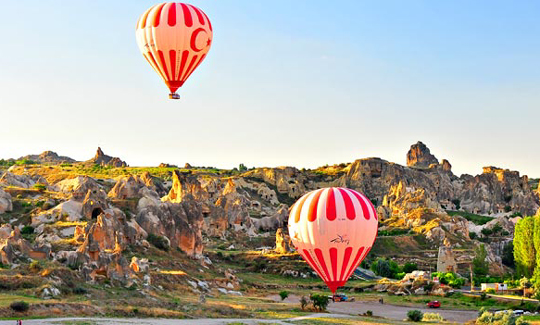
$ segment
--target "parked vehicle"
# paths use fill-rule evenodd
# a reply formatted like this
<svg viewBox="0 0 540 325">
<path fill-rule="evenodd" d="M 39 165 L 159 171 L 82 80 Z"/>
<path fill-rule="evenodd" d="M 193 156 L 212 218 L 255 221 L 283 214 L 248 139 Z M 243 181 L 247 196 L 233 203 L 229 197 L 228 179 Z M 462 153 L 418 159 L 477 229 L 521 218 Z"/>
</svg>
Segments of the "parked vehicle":
<svg viewBox="0 0 540 325">
<path fill-rule="evenodd" d="M 441 303 L 438 301 L 431 301 L 427 303 L 427 306 L 430 308 L 439 308 L 441 307 Z"/>
<path fill-rule="evenodd" d="M 348 301 L 349 299 L 346 295 L 342 294 L 337 294 L 335 295 L 327 297 L 332 300 L 334 301 L 332 302 L 341 302 Z"/>
</svg>

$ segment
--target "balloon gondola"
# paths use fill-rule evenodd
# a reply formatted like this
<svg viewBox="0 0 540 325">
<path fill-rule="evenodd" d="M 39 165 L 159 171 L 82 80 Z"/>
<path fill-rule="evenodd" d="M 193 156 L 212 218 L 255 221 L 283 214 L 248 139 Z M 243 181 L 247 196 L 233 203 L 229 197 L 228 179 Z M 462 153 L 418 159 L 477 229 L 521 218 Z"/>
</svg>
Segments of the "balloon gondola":
<svg viewBox="0 0 540 325">
<path fill-rule="evenodd" d="M 145 11 L 138 20 L 136 30 L 136 37 L 139 48 L 147 61 L 163 80 L 170 91 L 169 98 L 174 99 L 181 98 L 176 92 L 186 81 L 205 58 L 210 49 L 213 37 L 212 26 L 208 16 L 200 9 L 187 3 L 160 3 Z"/>
<path fill-rule="evenodd" d="M 339 287 L 343 287 L 354 271 L 367 255 L 372 247 L 377 235 L 378 221 L 377 212 L 370 200 L 362 194 L 350 189 L 337 187 L 339 188 L 324 188 L 310 192 L 301 197 L 291 208 L 288 223 L 289 234 L 292 242 L 298 252 L 303 258 L 327 285 L 334 295 Z"/>
</svg>

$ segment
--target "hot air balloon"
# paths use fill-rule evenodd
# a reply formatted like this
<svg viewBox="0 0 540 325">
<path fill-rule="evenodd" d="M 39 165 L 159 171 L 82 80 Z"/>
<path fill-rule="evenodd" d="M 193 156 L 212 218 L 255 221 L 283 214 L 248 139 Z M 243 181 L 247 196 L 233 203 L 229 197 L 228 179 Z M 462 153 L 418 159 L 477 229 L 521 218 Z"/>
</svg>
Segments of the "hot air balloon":
<svg viewBox="0 0 540 325">
<path fill-rule="evenodd" d="M 205 13 L 197 7 L 182 3 L 161 3 L 146 10 L 139 19 L 136 29 L 136 39 L 141 52 L 152 67 L 160 76 L 170 90 L 169 98 L 179 100 L 180 96 L 176 92 L 185 82 L 205 58 L 211 46 L 213 34 L 210 21 Z"/>
<path fill-rule="evenodd" d="M 307 193 L 296 202 L 291 209 L 288 222 L 289 234 L 296 249 L 303 258 L 316 272 L 334 294 L 339 287 L 344 286 L 348 279 L 369 252 L 376 238 L 378 225 L 378 220 L 376 211 L 370 200 L 363 195 L 353 190 L 345 188 L 324 188 Z"/>
</svg>

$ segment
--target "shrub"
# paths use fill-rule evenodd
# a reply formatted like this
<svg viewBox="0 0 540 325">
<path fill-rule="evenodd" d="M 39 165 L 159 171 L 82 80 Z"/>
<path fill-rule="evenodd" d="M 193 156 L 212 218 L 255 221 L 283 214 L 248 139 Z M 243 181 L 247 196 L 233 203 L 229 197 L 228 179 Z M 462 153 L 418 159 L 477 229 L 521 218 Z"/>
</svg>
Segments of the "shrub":
<svg viewBox="0 0 540 325">
<path fill-rule="evenodd" d="M 30 226 L 24 226 L 21 230 L 21 234 L 24 235 L 26 235 L 33 234 L 35 230 L 34 227 Z"/>
<path fill-rule="evenodd" d="M 17 301 L 12 303 L 11 302 L 10 307 L 11 309 L 17 312 L 24 312 L 28 311 L 29 307 L 29 305 L 27 302 L 21 301 Z"/>
<path fill-rule="evenodd" d="M 471 232 L 473 231 L 469 232 L 469 238 L 472 240 L 476 239 L 478 236 L 479 235 L 475 232 Z"/>
<path fill-rule="evenodd" d="M 76 287 L 73 289 L 73 293 L 77 295 L 83 295 L 89 292 L 88 291 L 88 290 L 82 287 Z"/>
<path fill-rule="evenodd" d="M 421 321 L 423 317 L 423 313 L 419 310 L 411 310 L 407 312 L 407 316 L 408 320 L 415 322 L 419 322 Z"/>
<path fill-rule="evenodd" d="M 34 186 L 34 188 L 40 191 L 45 191 L 47 187 L 46 186 L 46 185 L 40 183 L 36 183 Z"/>
<path fill-rule="evenodd" d="M 373 311 L 369 310 L 366 311 L 366 316 L 373 316 Z"/>
<path fill-rule="evenodd" d="M 319 311 L 325 311 L 329 303 L 328 297 L 324 295 L 318 294 L 313 294 L 310 296 L 310 300 L 311 300 L 314 307 Z"/>
<path fill-rule="evenodd" d="M 165 237 L 149 233 L 147 239 L 147 241 L 153 245 L 157 248 L 161 250 L 168 251 L 170 247 L 169 248 L 169 243 L 167 239 Z"/>
<path fill-rule="evenodd" d="M 496 293 L 495 289 L 493 288 L 488 288 L 484 291 L 488 294 L 492 294 Z"/>
<path fill-rule="evenodd" d="M 308 301 L 307 297 L 303 296 L 300 298 L 300 302 L 301 308 L 302 310 L 306 310 L 305 309 L 309 303 L 309 299 Z"/>
<path fill-rule="evenodd" d="M 403 272 L 407 273 L 411 273 L 413 271 L 418 270 L 418 267 L 416 263 L 412 263 L 408 262 L 403 265 Z"/>
<path fill-rule="evenodd" d="M 35 260 L 31 262 L 29 266 L 29 269 L 34 272 L 38 272 L 41 271 L 42 267 L 39 261 Z"/>
<path fill-rule="evenodd" d="M 424 315 L 423 313 L 422 321 L 425 322 L 438 322 L 436 323 L 442 322 L 444 321 L 443 317 L 440 314 L 436 313 L 425 313 Z"/>
<path fill-rule="evenodd" d="M 280 292 L 279 291 L 279 296 L 280 296 L 282 301 L 286 299 L 289 295 L 289 292 L 285 290 L 284 290 Z"/>
</svg>

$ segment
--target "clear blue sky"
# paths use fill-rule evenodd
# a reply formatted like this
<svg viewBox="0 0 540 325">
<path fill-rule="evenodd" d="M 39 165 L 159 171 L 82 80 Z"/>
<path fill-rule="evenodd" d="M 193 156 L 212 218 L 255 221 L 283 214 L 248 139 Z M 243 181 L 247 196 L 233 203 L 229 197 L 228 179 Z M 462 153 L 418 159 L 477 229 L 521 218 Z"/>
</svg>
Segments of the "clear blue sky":
<svg viewBox="0 0 540 325">
<path fill-rule="evenodd" d="M 227 1 L 191 1 L 207 13 L 214 25 L 214 42 L 208 57 L 180 91 L 183 98 L 179 101 L 168 100 L 165 86 L 139 53 L 135 39 L 135 24 L 140 14 L 155 2 L 149 1 L 110 1 L 25 0 L 2 2 L 0 69 L 0 159 L 51 150 L 81 160 L 90 158 L 99 144 L 106 153 L 124 158 L 130 165 L 156 165 L 161 162 L 224 167 L 293 165 L 300 167 L 313 167 L 375 156 L 403 164 L 409 146 L 419 140 L 424 141 L 439 159 L 448 158 L 457 173 L 479 173 L 483 165 L 495 165 L 518 170 L 533 177 L 540 177 L 540 1 L 417 1 L 413 0 L 377 1 Z"/>
</svg>

